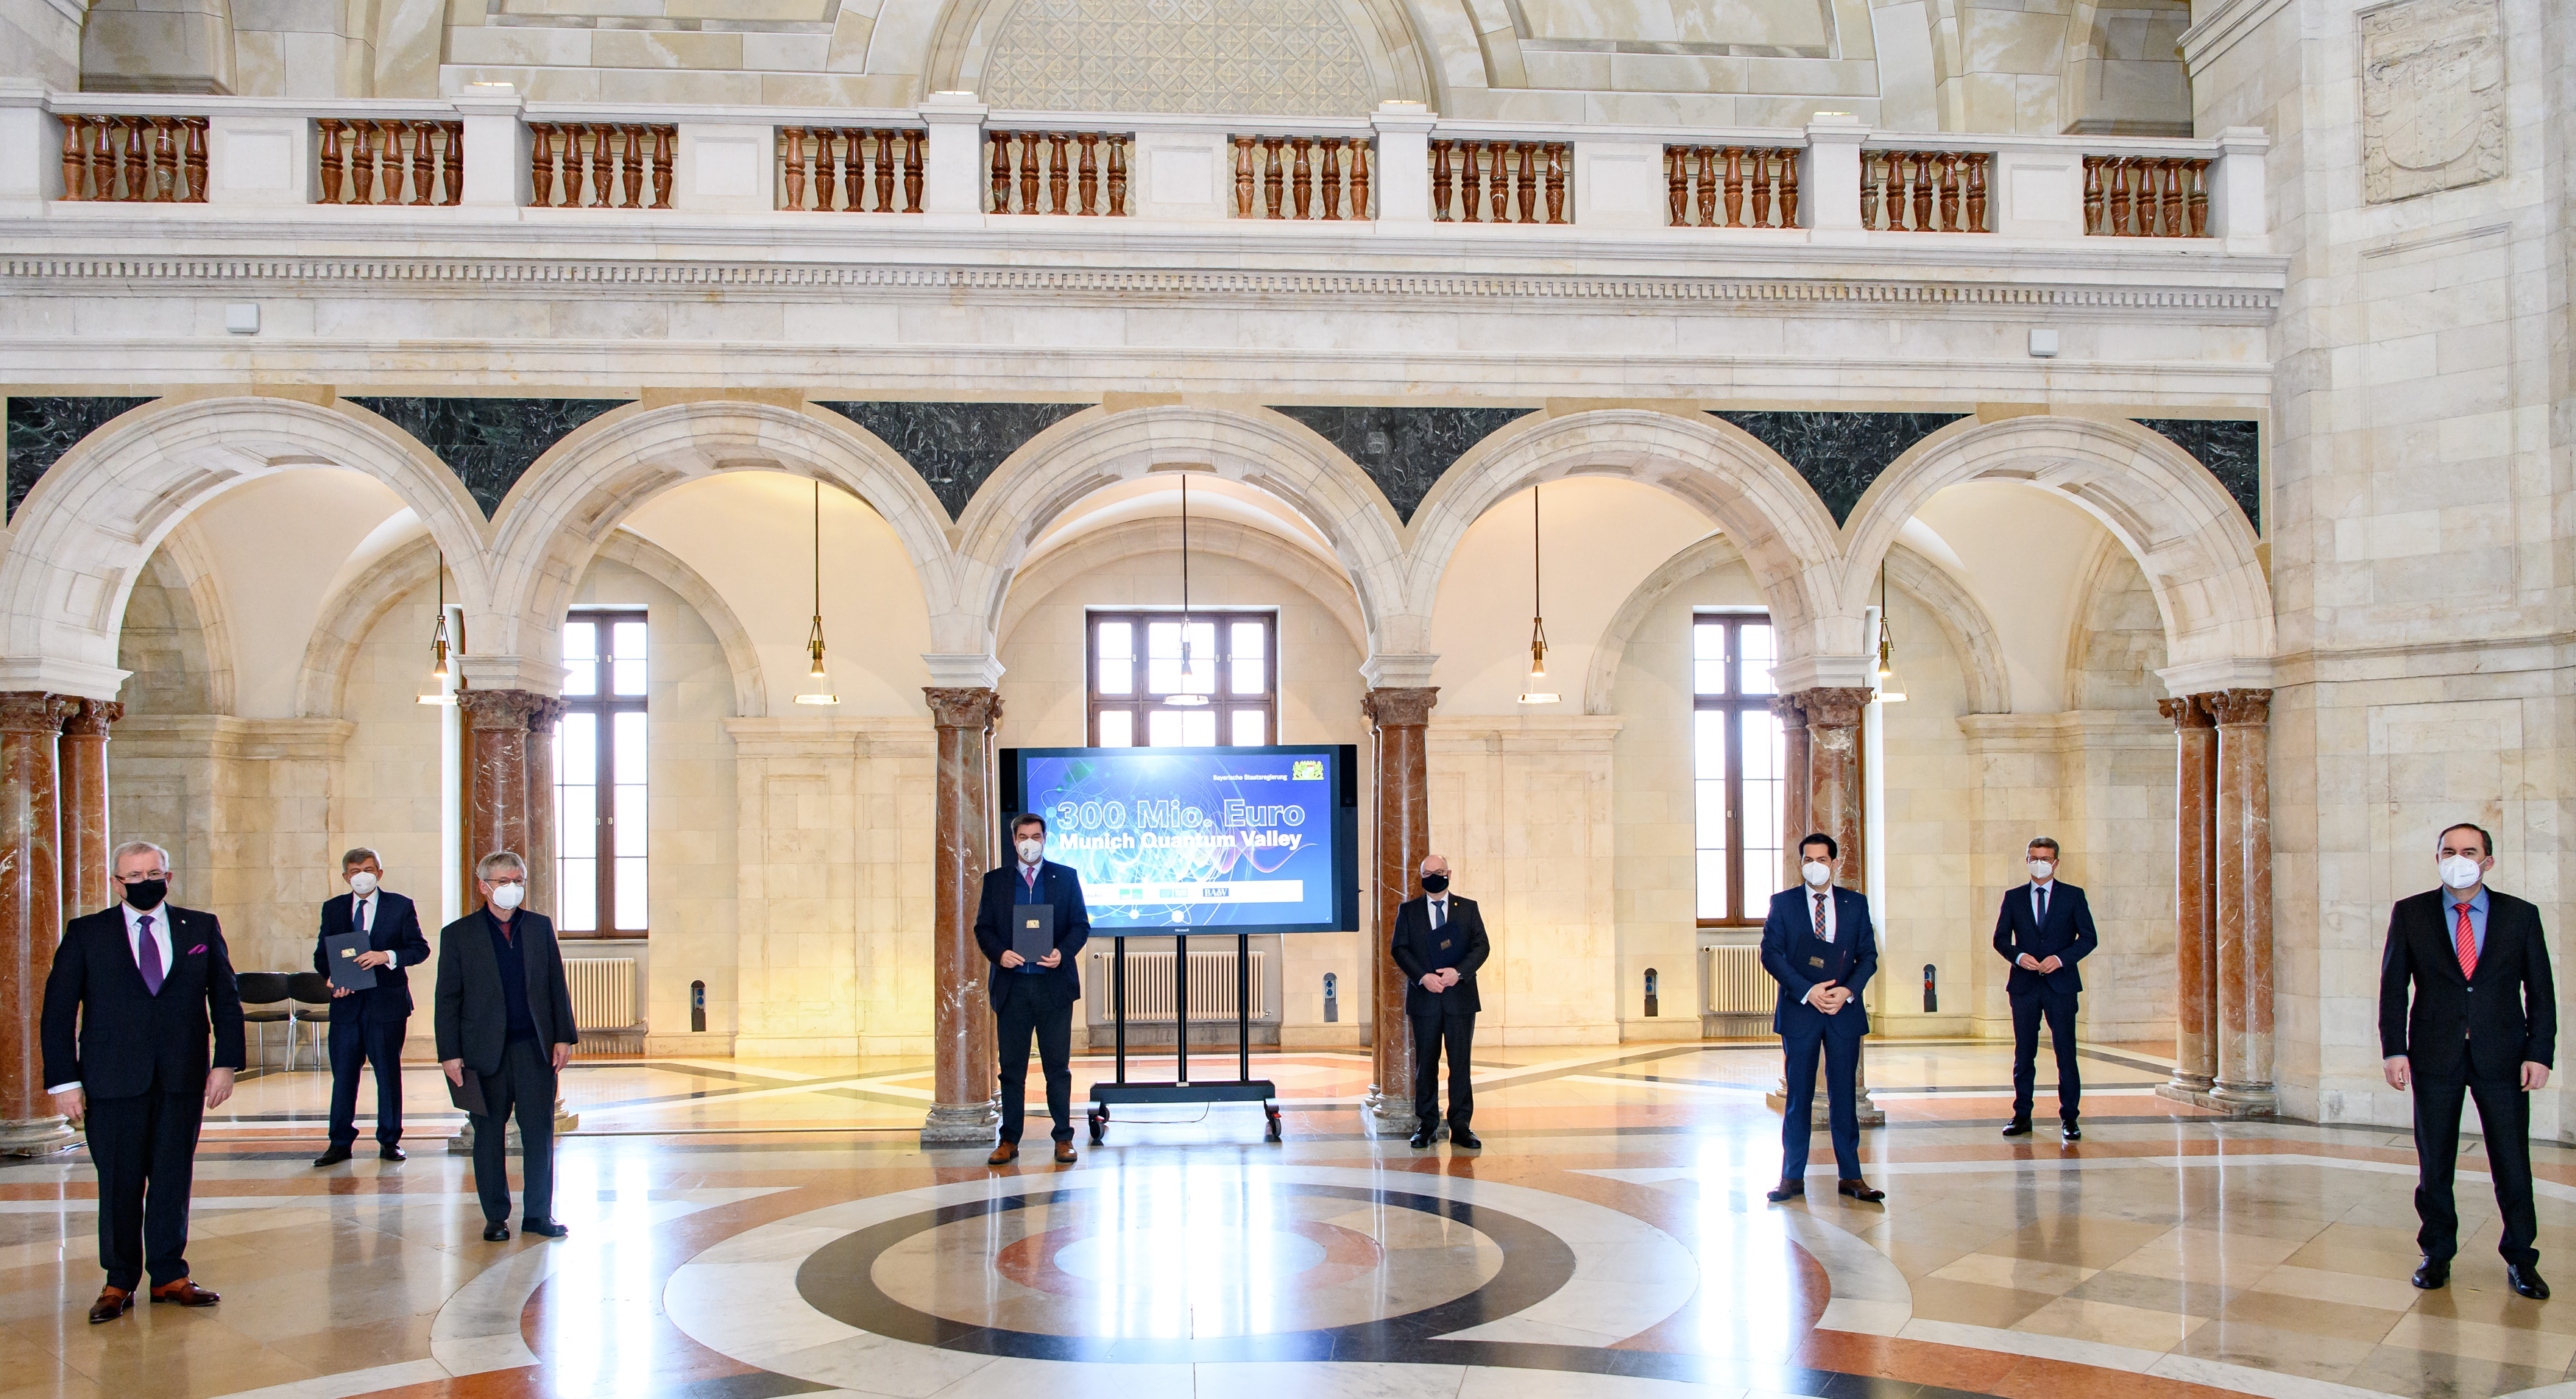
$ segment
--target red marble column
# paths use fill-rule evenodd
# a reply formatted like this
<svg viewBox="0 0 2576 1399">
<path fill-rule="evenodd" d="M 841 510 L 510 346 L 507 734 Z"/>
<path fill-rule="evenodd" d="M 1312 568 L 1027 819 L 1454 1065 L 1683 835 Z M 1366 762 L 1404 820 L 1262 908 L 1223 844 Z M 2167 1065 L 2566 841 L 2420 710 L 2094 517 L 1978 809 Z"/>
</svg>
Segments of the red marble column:
<svg viewBox="0 0 2576 1399">
<path fill-rule="evenodd" d="M 1797 840 L 1812 830 L 1810 792 L 1812 776 L 1807 718 L 1796 696 L 1784 696 L 1775 697 L 1771 708 L 1782 724 L 1784 738 L 1782 879 L 1785 887 L 1799 884 Z"/>
<path fill-rule="evenodd" d="M 992 769 L 992 732 L 1003 711 L 998 694 L 989 687 L 924 687 L 936 730 L 937 764 L 934 798 L 934 1018 L 935 1100 L 920 1134 L 923 1144 L 990 1143 L 998 1130 L 995 1042 L 984 958 L 972 935 L 982 876 L 992 867 L 997 818 Z"/>
<path fill-rule="evenodd" d="M 1372 973 L 1372 1082 L 1368 1098 L 1379 1132 L 1407 1136 L 1420 1127 L 1413 1105 L 1415 1062 L 1412 1038 L 1405 1012 L 1405 978 L 1386 950 L 1400 904 L 1416 889 L 1420 862 L 1430 855 L 1426 725 L 1439 688 L 1372 688 L 1363 698 L 1363 710 L 1372 723 L 1375 770 L 1373 916 L 1364 934 L 1364 952 Z"/>
<path fill-rule="evenodd" d="M 2213 1089 L 2217 1071 L 2216 1013 L 2218 964 L 2213 889 L 2217 862 L 2216 813 L 2218 734 L 2205 695 L 2159 701 L 2159 711 L 2176 724 L 2177 750 L 2175 901 L 2176 961 L 2176 1067 L 2168 1086 L 2170 1095 L 2196 1101 Z"/>
<path fill-rule="evenodd" d="M 7 1027 L 0 1034 L 0 1153 L 29 1154 L 68 1145 L 73 1136 L 43 1090 L 39 1029 L 43 979 L 62 931 L 57 752 L 61 721 L 79 701 L 40 692 L 0 692 L 0 1023 Z"/>
<path fill-rule="evenodd" d="M 119 901 L 109 878 L 110 825 L 108 799 L 107 745 L 110 726 L 123 716 L 124 706 L 116 702 L 83 699 L 65 717 L 58 745 L 61 799 L 62 907 L 66 918 L 105 908 Z"/>
<path fill-rule="evenodd" d="M 2277 1109 L 2273 1004 L 2274 980 L 2268 774 L 2268 689 L 2231 689 L 2204 697 L 2217 725 L 2215 840 L 2217 850 L 2216 925 L 2218 1028 L 2213 1104 L 2243 1115 L 2267 1115 Z"/>
<path fill-rule="evenodd" d="M 526 782 L 525 848 L 519 851 L 528 863 L 528 907 L 551 916 L 557 911 L 558 848 L 554 791 L 554 750 L 556 729 L 568 706 L 561 698 L 534 696 L 528 712 L 525 760 Z M 600 927 L 615 927 L 610 911 L 603 909 Z M 605 803 L 613 800 L 605 791 L 600 798 Z M 613 851 L 602 851 L 602 858 L 613 858 Z"/>
<path fill-rule="evenodd" d="M 1840 852 L 1837 884 L 1866 894 L 1864 792 L 1862 766 L 1862 718 L 1874 692 L 1866 687 L 1818 687 L 1781 697 L 1804 717 L 1787 764 L 1791 795 L 1783 807 L 1790 883 L 1802 884 L 1795 843 L 1811 832 L 1832 835 Z M 1865 1126 L 1885 1121 L 1868 1093 L 1865 1044 L 1857 1076 L 1858 1116 Z M 1828 1124 L 1830 1106 L 1823 1078 L 1824 1066 L 1820 1056 L 1812 1120 L 1819 1125 Z M 1871 908 L 1884 947 L 1884 908 Z M 1785 1086 L 1772 1104 L 1776 1108 L 1785 1104 Z M 1880 976 L 1891 971 L 1882 956 Z M 1803 766 L 1806 781 L 1797 780 Z"/>
<path fill-rule="evenodd" d="M 472 883 L 473 866 L 488 854 L 507 850 L 528 861 L 532 897 L 536 893 L 537 863 L 531 847 L 531 788 L 539 779 L 529 771 L 530 737 L 534 718 L 551 699 L 527 690 L 460 690 L 457 699 L 464 712 L 468 743 L 464 841 L 469 906 L 480 898 Z"/>
</svg>

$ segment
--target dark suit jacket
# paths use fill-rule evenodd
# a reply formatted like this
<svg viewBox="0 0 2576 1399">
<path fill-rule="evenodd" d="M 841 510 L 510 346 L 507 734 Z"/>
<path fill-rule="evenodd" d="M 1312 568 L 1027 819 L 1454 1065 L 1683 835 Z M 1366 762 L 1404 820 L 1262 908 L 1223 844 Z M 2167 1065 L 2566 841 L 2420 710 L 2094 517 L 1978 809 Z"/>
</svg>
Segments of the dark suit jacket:
<svg viewBox="0 0 2576 1399">
<path fill-rule="evenodd" d="M 2028 995 L 2043 988 L 2070 994 L 2084 989 L 2076 964 L 2098 946 L 2098 938 L 2083 889 L 2055 880 L 2049 894 L 2046 927 L 2038 926 L 2032 912 L 2032 886 L 2027 883 L 2005 894 L 1993 938 L 1994 951 L 2012 965 L 2006 988 L 2009 995 Z M 2054 955 L 2062 960 L 2056 972 L 2042 974 L 2019 966 L 2017 957 L 2025 952 L 2041 962 Z"/>
<path fill-rule="evenodd" d="M 1449 1011 L 1479 1012 L 1482 1007 L 1475 974 L 1490 956 L 1489 940 L 1476 902 L 1450 893 L 1449 922 L 1436 932 L 1431 928 L 1427 896 L 1419 896 L 1399 905 L 1389 951 L 1406 976 L 1406 1013 L 1413 1017 Z M 1455 951 L 1460 980 L 1456 985 L 1437 995 L 1420 986 L 1420 978 L 1447 960 L 1449 951 Z M 1444 946 L 1444 940 L 1460 943 L 1455 949 Z"/>
<path fill-rule="evenodd" d="M 2415 1078 L 2448 1083 L 2515 1080 L 2525 1061 L 2554 1066 L 2556 1019 L 2554 985 L 2540 918 L 2532 903 L 2490 890 L 2486 940 L 2472 976 L 2463 976 L 2446 916 L 2446 893 L 2437 889 L 2395 903 L 2384 952 L 2380 994 L 2380 1034 L 2383 1057 L 2407 1056 Z"/>
<path fill-rule="evenodd" d="M 1053 861 L 1041 862 L 1037 899 L 1030 900 L 1016 861 L 988 872 L 983 881 L 975 923 L 976 941 L 992 965 L 989 994 L 996 1008 L 1027 997 L 1041 1008 L 1068 1007 L 1081 995 L 1076 960 L 1091 931 L 1078 871 Z M 1041 970 L 1005 969 L 999 964 L 1002 953 L 1012 949 L 1011 908 L 1024 901 L 1053 905 L 1055 948 L 1064 955 L 1056 968 Z"/>
<path fill-rule="evenodd" d="M 1828 1033 L 1856 1037 L 1867 1033 L 1868 1023 L 1859 995 L 1877 967 L 1877 949 L 1866 897 L 1840 886 L 1832 889 L 1838 963 L 1824 970 L 1842 972 L 1837 976 L 1822 975 L 1793 955 L 1801 939 L 1811 935 L 1813 926 L 1810 896 L 1803 886 L 1773 894 L 1762 933 L 1762 963 L 1781 988 L 1775 1008 L 1774 1031 L 1783 1035 Z M 1855 999 L 1837 1013 L 1829 1016 L 1804 1002 L 1811 988 L 1826 979 L 1853 991 Z"/>
<path fill-rule="evenodd" d="M 150 1092 L 202 1092 L 210 1067 L 242 1069 L 246 1064 L 242 1009 L 218 920 L 211 914 L 165 904 L 155 913 L 166 915 L 173 959 L 158 996 L 148 992 L 127 937 L 120 907 L 72 919 L 55 954 L 45 988 L 40 1031 L 45 1087 L 78 1081 L 92 1099 L 125 1098 Z"/>
<path fill-rule="evenodd" d="M 380 1015 L 407 1016 L 415 1009 L 405 968 L 428 961 L 432 951 L 421 930 L 415 905 L 406 896 L 378 890 L 374 921 L 369 930 L 368 950 L 394 953 L 394 963 L 378 969 L 375 988 L 332 999 L 331 1019 L 341 1018 L 345 1007 L 353 1015 L 360 1004 L 368 1005 Z M 316 971 L 327 977 L 326 940 L 352 931 L 355 895 L 345 894 L 324 902 L 313 962 Z"/>
<path fill-rule="evenodd" d="M 438 1059 L 459 1059 L 479 1074 L 499 1072 L 507 1042 L 508 1014 L 486 910 L 480 909 L 442 928 L 435 978 L 433 1022 Z M 578 1033 L 559 947 L 550 918 L 522 909 L 515 913 L 513 935 L 523 960 L 528 1003 L 540 1045 L 577 1044 Z"/>
</svg>

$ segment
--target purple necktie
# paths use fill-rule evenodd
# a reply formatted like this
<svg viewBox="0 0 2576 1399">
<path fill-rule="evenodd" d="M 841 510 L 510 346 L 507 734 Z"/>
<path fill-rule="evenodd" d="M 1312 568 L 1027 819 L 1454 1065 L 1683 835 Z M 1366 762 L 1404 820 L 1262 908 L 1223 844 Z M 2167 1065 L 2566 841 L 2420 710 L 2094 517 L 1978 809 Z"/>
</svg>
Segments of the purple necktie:
<svg viewBox="0 0 2576 1399">
<path fill-rule="evenodd" d="M 163 984 L 165 973 L 158 945 L 152 934 L 152 916 L 144 915 L 139 918 L 138 957 L 140 970 L 148 991 L 156 997 Z"/>
</svg>

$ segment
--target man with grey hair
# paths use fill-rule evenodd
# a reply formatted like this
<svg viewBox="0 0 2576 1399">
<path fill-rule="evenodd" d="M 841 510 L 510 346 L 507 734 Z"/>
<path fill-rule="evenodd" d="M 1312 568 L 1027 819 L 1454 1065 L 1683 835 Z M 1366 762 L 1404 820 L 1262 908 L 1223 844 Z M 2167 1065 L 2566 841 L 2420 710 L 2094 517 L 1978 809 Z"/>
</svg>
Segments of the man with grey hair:
<svg viewBox="0 0 2576 1399">
<path fill-rule="evenodd" d="M 507 1241 L 510 1210 L 505 1139 L 514 1110 L 521 1136 L 524 1183 L 522 1231 L 555 1239 L 569 1232 L 551 1216 L 553 1111 L 558 1082 L 578 1033 L 559 946 L 549 917 L 521 907 L 527 890 L 527 866 L 518 855 L 504 851 L 482 857 L 475 869 L 483 907 L 444 927 L 438 949 L 433 1020 L 442 1071 L 472 1114 L 474 1179 L 486 1222 L 484 1241 Z"/>
<path fill-rule="evenodd" d="M 151 1302 L 211 1307 L 220 1297 L 192 1281 L 184 1258 L 194 1157 L 204 1113 L 225 1103 L 245 1062 L 242 1007 L 217 918 L 168 903 L 169 854 L 151 842 L 130 841 L 113 851 L 110 871 L 122 904 L 71 920 L 53 958 L 45 989 L 40 1032 L 45 1082 L 63 1116 L 83 1123 L 98 1183 L 99 1255 L 108 1279 L 87 1315 L 93 1324 L 116 1320 L 127 1312 L 148 1269 Z"/>
<path fill-rule="evenodd" d="M 361 989 L 333 986 L 328 1045 L 333 1080 L 329 1122 L 330 1146 L 313 1164 L 319 1169 L 351 1160 L 357 1133 L 355 1114 L 361 1065 L 372 1065 L 377 1092 L 375 1133 L 383 1161 L 403 1161 L 401 1053 L 414 1004 L 405 968 L 426 962 L 432 954 L 411 899 L 380 887 L 384 868 L 376 850 L 360 846 L 345 852 L 341 864 L 349 894 L 323 903 L 313 968 L 327 977 L 331 970 L 331 944 L 338 938 L 348 964 L 373 974 L 373 985 Z"/>
</svg>

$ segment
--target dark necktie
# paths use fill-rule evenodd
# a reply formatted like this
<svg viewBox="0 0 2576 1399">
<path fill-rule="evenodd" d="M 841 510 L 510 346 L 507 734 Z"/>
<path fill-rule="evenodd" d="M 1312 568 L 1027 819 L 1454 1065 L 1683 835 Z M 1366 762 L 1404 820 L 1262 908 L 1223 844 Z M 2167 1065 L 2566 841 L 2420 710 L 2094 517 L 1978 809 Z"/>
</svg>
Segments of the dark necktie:
<svg viewBox="0 0 2576 1399">
<path fill-rule="evenodd" d="M 1438 931 L 1445 926 L 1445 900 L 1433 900 L 1431 904 L 1432 915 L 1431 924 L 1434 931 Z"/>
<path fill-rule="evenodd" d="M 143 915 L 139 918 L 138 957 L 139 969 L 149 992 L 156 996 L 165 979 L 165 970 L 158 944 L 152 933 L 153 916 Z"/>
<path fill-rule="evenodd" d="M 367 921 L 369 909 L 369 901 L 361 899 L 357 905 L 357 914 L 355 931 L 363 935 L 367 932 Z"/>
<path fill-rule="evenodd" d="M 2049 898 L 2049 889 L 2042 886 L 2038 891 L 2038 905 L 2037 920 L 2043 928 L 2047 917 Z"/>
</svg>

